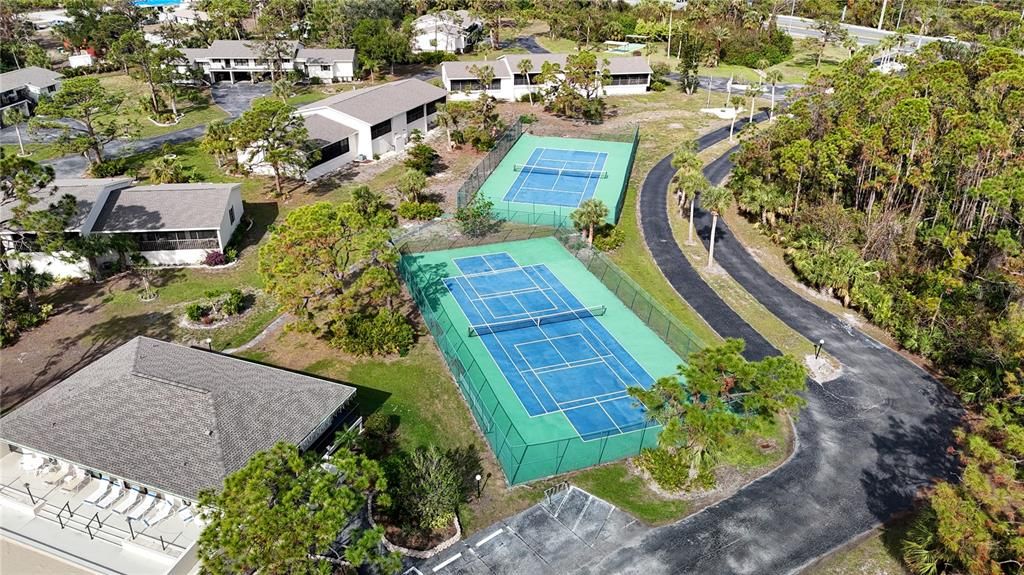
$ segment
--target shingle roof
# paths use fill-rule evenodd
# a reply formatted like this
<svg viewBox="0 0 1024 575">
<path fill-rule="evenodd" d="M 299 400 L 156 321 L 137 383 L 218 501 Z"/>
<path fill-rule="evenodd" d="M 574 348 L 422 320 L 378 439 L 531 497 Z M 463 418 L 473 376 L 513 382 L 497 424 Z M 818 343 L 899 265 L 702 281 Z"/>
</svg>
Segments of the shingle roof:
<svg viewBox="0 0 1024 575">
<path fill-rule="evenodd" d="M 200 490 L 221 487 L 224 477 L 240 468 L 256 453 L 282 441 L 298 444 L 356 393 L 353 388 L 223 355 L 137 336 L 39 395 L 0 420 L 0 436 L 15 444 L 181 496 L 194 499 Z"/>
<path fill-rule="evenodd" d="M 417 79 L 407 79 L 385 84 L 344 92 L 302 107 L 300 111 L 313 110 L 328 107 L 346 114 L 371 125 L 391 118 L 418 106 L 446 97 L 448 91 Z"/>
<path fill-rule="evenodd" d="M 328 64 L 334 62 L 354 62 L 355 58 L 355 49 L 332 49 L 310 48 L 300 47 L 296 55 L 296 59 L 305 59 L 307 63 L 311 63 L 315 64 L 319 63 Z"/>
<path fill-rule="evenodd" d="M 111 192 L 108 200 L 92 229 L 98 232 L 152 231 L 168 230 L 219 229 L 230 200 L 230 193 L 240 184 L 221 184 L 202 183 L 198 184 L 171 184 L 139 186 Z"/>
<path fill-rule="evenodd" d="M 339 141 L 356 133 L 358 130 L 335 121 L 320 114 L 312 113 L 303 117 L 304 124 L 309 134 L 309 140 L 320 142 L 322 146 Z"/>
<path fill-rule="evenodd" d="M 224 58 L 247 59 L 257 59 L 263 57 L 254 43 L 247 40 L 215 40 L 209 47 L 205 49 L 205 55 L 199 55 L 199 51 L 193 52 L 190 51 L 190 55 L 196 55 L 202 58 Z M 296 41 L 287 41 L 286 44 L 290 46 L 289 54 L 293 56 L 301 45 Z"/>
<path fill-rule="evenodd" d="M 30 207 L 30 211 L 38 211 L 43 210 L 56 203 L 65 195 L 72 195 L 76 201 L 76 213 L 69 223 L 68 231 L 78 231 L 89 215 L 96 207 L 97 202 L 105 191 L 130 186 L 133 180 L 129 178 L 74 179 L 56 179 L 47 187 L 32 193 L 39 201 Z M 0 222 L 8 222 L 13 216 L 13 208 L 17 205 L 16 201 L 0 205 Z"/>
<path fill-rule="evenodd" d="M 471 72 L 470 68 L 474 65 L 480 66 L 489 65 L 495 70 L 495 78 L 511 78 L 513 74 L 518 74 L 518 66 L 520 61 L 529 60 L 533 62 L 532 73 L 539 73 L 544 62 L 552 62 L 564 67 L 567 61 L 568 54 L 509 54 L 498 57 L 495 61 L 483 61 L 469 62 L 463 61 L 442 63 L 446 76 L 450 79 L 476 79 L 476 75 Z M 648 74 L 653 73 L 645 58 L 638 56 L 608 57 L 608 72 L 614 75 L 623 74 Z"/>
<path fill-rule="evenodd" d="M 16 89 L 22 86 L 31 85 L 38 87 L 46 87 L 51 85 L 63 77 L 57 72 L 38 67 L 30 66 L 24 68 L 7 72 L 0 74 L 0 90 L 9 90 Z"/>
</svg>

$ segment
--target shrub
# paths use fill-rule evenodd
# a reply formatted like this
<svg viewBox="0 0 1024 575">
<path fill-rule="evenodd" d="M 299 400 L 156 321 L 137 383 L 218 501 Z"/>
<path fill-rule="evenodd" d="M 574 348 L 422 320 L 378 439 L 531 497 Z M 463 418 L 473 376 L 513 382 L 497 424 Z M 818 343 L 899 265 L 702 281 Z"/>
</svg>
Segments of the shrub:
<svg viewBox="0 0 1024 575">
<path fill-rule="evenodd" d="M 410 201 L 402 202 L 398 207 L 398 215 L 404 219 L 415 220 L 430 220 L 441 216 L 443 211 L 439 204 L 432 202 L 415 202 Z"/>
<path fill-rule="evenodd" d="M 759 60 L 766 60 L 772 65 L 778 64 L 788 58 L 792 51 L 792 38 L 786 34 L 776 29 L 771 32 L 766 42 L 759 34 L 750 31 L 734 30 L 730 38 L 723 43 L 721 62 L 725 64 L 746 66 L 754 68 Z"/>
<path fill-rule="evenodd" d="M 435 172 L 438 155 L 436 151 L 429 145 L 421 143 L 417 143 L 407 150 L 407 157 L 404 163 L 407 167 L 421 171 L 425 174 L 430 175 Z"/>
<path fill-rule="evenodd" d="M 457 210 L 455 217 L 461 232 L 465 235 L 472 237 L 481 237 L 493 231 L 500 225 L 500 221 L 495 218 L 493 213 L 494 203 L 478 193 L 469 204 Z"/>
<path fill-rule="evenodd" d="M 354 314 L 344 319 L 344 332 L 340 337 L 338 342 L 345 351 L 359 355 L 379 355 L 397 353 L 404 355 L 413 344 L 414 336 L 413 328 L 402 314 L 388 309 L 381 309 L 376 315 Z"/>
<path fill-rule="evenodd" d="M 224 255 L 228 262 L 232 262 L 237 260 L 238 256 L 238 251 L 234 247 L 230 247 L 225 250 Z"/>
<path fill-rule="evenodd" d="M 378 459 L 390 450 L 396 422 L 392 416 L 381 411 L 377 411 L 367 417 L 364 421 L 361 439 L 362 450 L 371 458 Z"/>
<path fill-rule="evenodd" d="M 187 305 L 185 309 L 186 318 L 194 322 L 198 322 L 210 313 L 210 308 L 206 305 L 196 302 L 194 302 Z"/>
<path fill-rule="evenodd" d="M 686 451 L 671 452 L 664 449 L 657 448 L 653 449 L 644 449 L 636 459 L 637 465 L 651 475 L 652 479 L 662 488 L 672 491 L 679 491 L 690 487 L 689 475 L 690 469 L 690 459 Z"/>
<path fill-rule="evenodd" d="M 532 114 L 524 114 L 519 116 L 519 122 L 523 124 L 527 125 L 535 123 L 538 119 L 536 115 L 531 113 Z"/>
<path fill-rule="evenodd" d="M 625 233 L 619 228 L 610 226 L 606 226 L 597 234 L 595 234 L 594 247 L 601 251 L 613 251 L 622 245 L 625 240 Z"/>
<path fill-rule="evenodd" d="M 443 451 L 435 446 L 421 447 L 411 453 L 399 453 L 387 459 L 385 466 L 389 486 L 395 485 L 390 512 L 392 519 L 419 530 L 436 531 L 447 528 L 454 520 L 459 506 L 471 492 L 463 487 L 467 485 L 466 476 L 479 470 L 479 465 L 475 468 L 464 465 L 460 450 Z"/>
<path fill-rule="evenodd" d="M 309 78 L 309 84 L 312 85 L 321 85 L 322 83 L 322 79 L 317 76 L 313 76 Z"/>
<path fill-rule="evenodd" d="M 204 265 L 213 267 L 225 265 L 229 262 L 223 253 L 215 250 L 207 253 L 204 259 Z"/>
<path fill-rule="evenodd" d="M 94 165 L 90 169 L 90 173 L 93 177 L 102 178 L 113 177 L 123 175 L 127 172 L 129 165 L 125 158 L 116 158 L 104 161 Z"/>
<path fill-rule="evenodd" d="M 242 312 L 245 306 L 245 300 L 246 298 L 242 291 L 236 288 L 229 291 L 226 297 L 221 303 L 220 310 L 226 315 L 231 316 L 236 315 Z"/>
</svg>

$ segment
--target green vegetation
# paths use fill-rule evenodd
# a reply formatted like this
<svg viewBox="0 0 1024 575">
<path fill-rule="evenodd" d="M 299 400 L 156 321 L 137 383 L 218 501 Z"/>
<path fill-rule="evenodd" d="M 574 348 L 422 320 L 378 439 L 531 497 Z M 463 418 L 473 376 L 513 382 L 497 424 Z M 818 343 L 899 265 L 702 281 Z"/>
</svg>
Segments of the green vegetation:
<svg viewBox="0 0 1024 575">
<path fill-rule="evenodd" d="M 297 446 L 280 443 L 269 450 L 255 454 L 245 466 L 227 477 L 222 490 L 201 492 L 199 500 L 207 526 L 199 537 L 199 556 L 204 572 L 214 575 L 225 575 L 257 569 L 266 574 L 297 574 L 312 575 L 335 571 L 338 562 L 355 569 L 366 564 L 386 574 L 399 573 L 402 558 L 396 553 L 383 554 L 379 552 L 383 529 L 355 530 L 341 554 L 334 550 L 333 545 L 353 514 L 364 507 L 369 496 L 388 503 L 387 484 L 379 464 L 344 445 L 331 454 L 325 466 L 316 452 L 300 452 Z"/>
<path fill-rule="evenodd" d="M 575 474 L 571 479 L 574 484 L 604 499 L 649 524 L 660 524 L 683 517 L 688 511 L 690 506 L 687 501 L 666 499 L 650 490 L 641 477 L 631 474 L 626 465 L 620 463 L 598 467 Z"/>
<path fill-rule="evenodd" d="M 930 45 L 908 60 L 907 74 L 894 77 L 869 72 L 870 62 L 859 54 L 788 109 L 792 114 L 743 145 L 731 185 L 744 212 L 785 248 L 787 259 L 801 280 L 865 314 L 905 347 L 927 357 L 948 376 L 949 382 L 973 411 L 958 434 L 957 452 L 965 469 L 958 484 L 939 482 L 904 544 L 904 558 L 916 573 L 955 571 L 992 574 L 1013 572 L 1024 547 L 1015 510 L 1024 506 L 1021 457 L 1024 452 L 1024 422 L 1020 408 L 1020 382 L 1024 376 L 1024 284 L 1022 280 L 1024 231 L 1020 215 L 1024 209 L 1024 149 L 1018 136 L 1024 124 L 1024 58 L 1002 47 L 975 53 L 941 44 Z"/>
</svg>

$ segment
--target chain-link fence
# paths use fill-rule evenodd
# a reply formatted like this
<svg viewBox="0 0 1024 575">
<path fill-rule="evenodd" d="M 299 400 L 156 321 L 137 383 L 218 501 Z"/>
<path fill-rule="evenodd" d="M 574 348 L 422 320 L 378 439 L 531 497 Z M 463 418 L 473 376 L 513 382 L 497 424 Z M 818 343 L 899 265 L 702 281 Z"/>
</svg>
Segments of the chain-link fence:
<svg viewBox="0 0 1024 575">
<path fill-rule="evenodd" d="M 497 139 L 494 147 L 474 169 L 457 192 L 457 207 L 461 208 L 469 204 L 487 179 L 493 172 L 523 134 L 523 126 L 520 121 L 516 121 L 505 130 Z"/>
</svg>

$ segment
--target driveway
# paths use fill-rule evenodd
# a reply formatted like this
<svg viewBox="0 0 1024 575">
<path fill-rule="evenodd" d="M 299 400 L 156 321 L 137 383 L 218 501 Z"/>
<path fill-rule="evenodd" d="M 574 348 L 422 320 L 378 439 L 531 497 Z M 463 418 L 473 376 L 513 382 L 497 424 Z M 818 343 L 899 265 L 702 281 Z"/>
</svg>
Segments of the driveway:
<svg viewBox="0 0 1024 575">
<path fill-rule="evenodd" d="M 164 144 L 179 144 L 200 138 L 205 133 L 206 125 L 201 125 L 147 138 L 142 138 L 134 140 L 116 140 L 107 144 L 104 148 L 105 158 L 112 158 L 144 152 L 158 148 Z M 89 164 L 87 159 L 81 155 L 71 155 L 40 162 L 53 167 L 57 178 L 78 178 L 84 175 Z"/>
<path fill-rule="evenodd" d="M 213 101 L 225 111 L 232 118 L 237 117 L 250 108 L 253 100 L 270 94 L 272 87 L 271 82 L 262 82 L 258 83 L 242 82 L 234 84 L 227 82 L 221 82 L 211 85 L 211 94 Z"/>
</svg>

